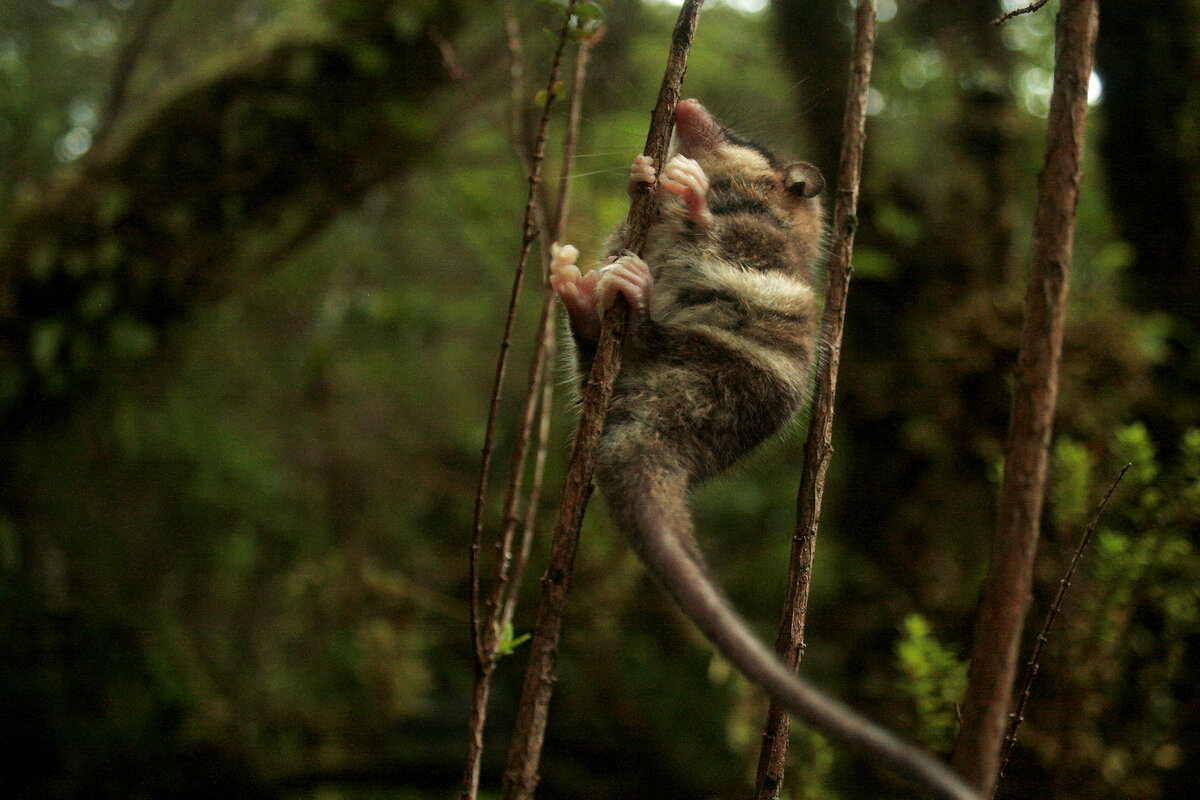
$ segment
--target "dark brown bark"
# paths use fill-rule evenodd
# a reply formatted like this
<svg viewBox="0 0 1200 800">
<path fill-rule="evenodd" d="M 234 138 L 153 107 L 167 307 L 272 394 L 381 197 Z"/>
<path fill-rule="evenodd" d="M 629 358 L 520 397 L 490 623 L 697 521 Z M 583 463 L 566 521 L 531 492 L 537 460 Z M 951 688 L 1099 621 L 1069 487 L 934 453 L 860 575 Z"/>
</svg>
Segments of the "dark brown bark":
<svg viewBox="0 0 1200 800">
<path fill-rule="evenodd" d="M 1038 539 L 1054 413 L 1057 399 L 1065 308 L 1073 248 L 1075 210 L 1078 201 L 1088 91 L 1098 20 L 1096 0 L 1063 0 L 1056 28 L 1056 65 L 1044 163 L 1039 179 L 1031 274 L 1026 298 L 1009 433 L 993 550 L 976 623 L 967 693 L 962 708 L 962 725 L 955 749 L 954 765 L 959 774 L 984 794 L 990 794 L 998 775 L 1000 751 L 1008 721 L 1021 636 L 1030 599 L 1032 567 Z"/>
<path fill-rule="evenodd" d="M 844 433 L 833 473 L 851 501 L 827 503 L 823 526 L 836 529 L 856 555 L 894 579 L 897 591 L 932 613 L 950 610 L 938 587 L 959 577 L 942 571 L 947 555 L 946 546 L 964 526 L 987 530 L 993 522 L 994 484 L 987 479 L 987 468 L 1003 441 L 1009 412 L 1007 376 L 1015 357 L 1020 305 L 1006 302 L 1005 284 L 1024 286 L 1029 248 L 1012 246 L 1019 227 L 1018 171 L 1012 165 L 1023 156 L 1012 126 L 1026 113 L 982 83 L 946 94 L 948 105 L 927 123 L 941 171 L 917 158 L 911 165 L 881 164 L 874 171 L 868 151 L 866 189 L 860 201 L 857 246 L 886 254 L 894 272 L 855 282 L 855 301 L 848 310 L 842 358 L 856 367 L 842 374 L 838 389 L 838 426 Z M 1014 56 L 990 24 L 998 12 L 990 0 L 953 0 L 941 3 L 903 4 L 897 17 L 880 28 L 901 42 L 927 42 L 944 59 L 946 74 L 1009 74 Z M 772 6 L 788 13 L 789 30 L 779 26 L 809 127 L 823 154 L 834 149 L 841 128 L 822 107 L 830 102 L 818 92 L 837 97 L 839 121 L 845 84 L 835 87 L 820 67 L 844 58 L 846 26 L 838 24 L 832 34 L 838 50 L 828 53 L 829 42 L 817 41 L 818 13 L 838 16 L 825 0 L 780 0 Z M 844 582 L 833 582 L 846 608 L 845 625 L 861 643 L 891 634 L 880 613 L 887 601 L 863 598 Z M 1003 325 L 1000 337 L 986 339 L 988 363 L 964 372 L 957 355 L 972 344 L 946 344 L 949 358 L 930 358 L 932 347 L 957 325 L 969 336 L 988 335 Z M 882 222 L 890 209 L 899 209 L 917 223 L 907 239 Z M 871 123 L 890 130 L 892 103 Z M 862 674 L 869 681 L 884 677 L 871 665 Z M 971 560 L 986 543 L 958 551 Z M 927 426 L 934 436 L 913 436 L 914 425 Z M 990 316 L 982 318 L 969 307 L 983 302 Z M 889 104 L 899 99 L 884 88 Z M 812 119 L 810 103 L 822 114 Z"/>
<path fill-rule="evenodd" d="M 803 470 L 797 501 L 797 516 L 784 609 L 775 651 L 792 672 L 797 671 L 805 648 L 804 634 L 809 588 L 826 473 L 832 453 L 832 433 L 834 402 L 849 285 L 857 206 L 865 140 L 866 107 L 874 48 L 875 6 L 873 0 L 860 0 L 856 12 L 855 40 L 849 88 L 843 122 L 843 136 L 834 213 L 834 243 L 827 269 L 828 283 L 811 421 L 804 449 Z M 777 701 L 771 701 L 757 771 L 755 796 L 760 800 L 774 800 L 782 784 L 790 734 L 790 715 Z"/>
<path fill-rule="evenodd" d="M 533 244 L 540 234 L 545 237 L 544 214 L 539 213 L 539 200 L 544 197 L 541 175 L 553 101 L 553 88 L 557 84 L 564 51 L 569 39 L 575 0 L 570 0 L 564 10 L 562 24 L 547 81 L 546 97 L 529 166 L 528 180 L 529 186 L 522 226 L 522 245 L 515 270 L 507 315 L 498 356 L 475 500 L 475 508 L 469 552 L 468 581 L 470 623 L 475 659 L 475 677 L 469 726 L 468 746 L 461 797 L 465 800 L 473 800 L 478 794 L 491 674 L 499 657 L 500 618 L 503 612 L 503 597 L 508 587 L 508 573 L 517 518 L 516 511 L 538 391 L 544 368 L 544 337 L 540 337 L 532 361 L 524 411 L 520 422 L 509 485 L 505 501 L 505 519 L 496 548 L 495 577 L 485 608 L 481 602 L 480 569 L 484 511 L 494 440 L 513 330 L 527 261 Z M 515 18 L 508 14 L 513 64 L 520 63 L 519 38 L 514 32 Z M 539 330 L 544 330 L 552 313 L 551 298 L 546 296 Z M 514 68 L 513 98 L 523 96 L 519 71 Z"/>
<path fill-rule="evenodd" d="M 506 800 L 525 800 L 532 797 L 538 781 L 538 770 L 555 676 L 557 651 L 583 515 L 592 490 L 592 455 L 602 430 L 603 418 L 619 366 L 619 352 L 625 329 L 627 308 L 621 302 L 606 315 L 591 374 L 584 389 L 582 408 L 552 539 L 549 566 L 542 580 L 542 597 L 530 647 L 529 661 L 506 767 L 503 790 Z M 660 165 L 665 161 L 673 118 L 702 1 L 688 0 L 681 10 L 672 39 L 666 70 L 643 152 Z M 655 212 L 655 184 L 634 195 L 626 226 L 626 234 L 622 249 L 640 253 Z"/>
</svg>

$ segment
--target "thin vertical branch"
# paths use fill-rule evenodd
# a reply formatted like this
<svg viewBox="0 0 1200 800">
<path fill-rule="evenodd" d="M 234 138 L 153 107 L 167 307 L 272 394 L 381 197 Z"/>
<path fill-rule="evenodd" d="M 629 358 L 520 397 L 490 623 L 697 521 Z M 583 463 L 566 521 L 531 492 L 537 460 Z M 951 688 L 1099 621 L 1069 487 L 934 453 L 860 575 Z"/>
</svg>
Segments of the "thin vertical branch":
<svg viewBox="0 0 1200 800">
<path fill-rule="evenodd" d="M 976 622 L 967 691 L 962 710 L 962 723 L 954 754 L 954 769 L 985 795 L 991 795 L 999 770 L 1000 756 L 1012 695 L 1021 635 L 1030 600 L 1032 569 L 1044 499 L 1048 457 L 1057 395 L 1066 299 L 1073 248 L 1075 212 L 1079 193 L 1088 90 L 1098 24 L 1097 0 L 1062 0 L 1056 26 L 1056 61 L 1044 163 L 1039 178 L 1031 273 L 1025 305 L 1003 479 L 1000 489 L 995 540 Z"/>
<path fill-rule="evenodd" d="M 490 675 L 496 663 L 495 596 L 489 604 L 493 613 L 491 626 L 485 626 L 480 605 L 480 553 L 482 545 L 484 507 L 500 401 L 524 272 L 531 246 L 538 234 L 538 200 L 541 190 L 541 174 L 553 100 L 553 87 L 557 84 L 564 49 L 567 44 L 576 0 L 568 0 L 548 79 L 546 95 L 528 175 L 529 186 L 522 228 L 522 243 L 514 276 L 509 305 L 498 357 L 478 480 L 468 563 L 468 592 L 472 641 L 475 657 L 475 678 L 469 727 L 468 749 L 462 792 L 463 800 L 472 800 L 477 796 L 483 748 L 483 732 L 490 685 Z M 498 555 L 498 574 L 506 571 L 506 557 L 502 551 Z M 514 97 L 521 96 L 514 87 Z"/>
<path fill-rule="evenodd" d="M 512 623 L 527 567 L 532 550 L 533 539 L 536 532 L 541 491 L 544 485 L 544 472 L 549 438 L 554 386 L 554 380 L 543 380 L 537 449 L 520 546 L 510 578 L 511 588 L 506 598 L 501 612 L 499 624 L 500 629 L 507 629 Z M 551 319 L 543 334 L 546 344 L 545 349 L 547 362 L 552 359 L 556 350 L 555 320 Z"/>
<path fill-rule="evenodd" d="M 519 25 L 514 6 L 513 0 L 504 0 L 503 5 L 505 24 L 506 42 L 509 53 L 510 83 L 510 103 L 511 117 L 509 129 L 509 138 L 522 153 L 525 149 L 524 57 Z M 554 85 L 549 82 L 547 93 L 547 105 Z M 572 1 L 569 11 L 573 11 L 574 5 Z M 570 15 L 568 11 L 567 19 L 569 23 Z"/>
<path fill-rule="evenodd" d="M 117 56 L 107 98 L 99 115 L 99 124 L 93 136 L 93 146 L 99 146 L 107 138 L 119 116 L 125 108 L 129 97 L 130 84 L 135 70 L 153 34 L 158 23 L 170 6 L 172 0 L 151 0 L 135 10 L 128 34 Z"/>
<path fill-rule="evenodd" d="M 547 274 L 543 283 L 543 302 L 540 332 L 533 358 L 538 377 L 529 386 L 529 400 L 541 387 L 539 434 L 534 468 L 527 504 L 522 541 L 499 616 L 499 630 L 511 624 L 531 550 L 543 481 L 552 407 L 554 383 L 547 367 L 556 352 L 556 297 L 549 283 Z M 585 78 L 591 51 L 603 35 L 603 29 L 599 29 L 580 42 L 576 52 L 560 175 L 557 209 L 550 231 L 542 237 L 543 260 L 548 264 L 550 259 L 549 244 L 563 238 L 571 200 L 571 174 L 577 148 L 582 112 Z M 516 523 L 516 505 L 506 510 L 506 525 L 510 514 L 514 528 Z M 520 432 L 519 441 L 527 441 L 530 432 L 524 426 Z M 523 457 L 519 469 L 523 472 L 525 461 Z M 511 551 L 511 534 L 506 545 Z"/>
<path fill-rule="evenodd" d="M 537 783 L 541 752 L 555 676 L 557 650 L 583 514 L 591 493 L 592 459 L 619 364 L 619 347 L 624 334 L 627 308 L 620 302 L 606 317 L 591 374 L 584 389 L 581 413 L 552 539 L 549 567 L 542 581 L 542 593 L 525 680 L 504 777 L 504 797 L 508 800 L 526 800 L 532 796 Z M 644 151 L 660 168 L 665 158 L 674 114 L 702 1 L 686 0 L 674 29 L 667 65 Z M 635 194 L 627 221 L 623 248 L 640 253 L 654 214 L 654 184 Z"/>
<path fill-rule="evenodd" d="M 875 20 L 875 0 L 859 0 L 856 11 L 855 36 L 843 129 L 834 216 L 834 241 L 828 268 L 828 285 L 822 324 L 821 351 L 817 361 L 813 409 L 804 450 L 803 471 L 797 498 L 797 520 L 794 533 L 787 594 L 776 644 L 776 653 L 793 672 L 797 670 L 805 648 L 804 635 L 809 588 L 825 479 L 832 452 L 832 430 L 837 376 L 852 266 L 851 257 L 857 224 L 856 213 L 865 140 L 866 107 L 873 59 Z M 767 716 L 757 771 L 755 797 L 759 800 L 775 800 L 782 784 L 789 741 L 790 718 L 785 708 L 773 699 Z"/>
<path fill-rule="evenodd" d="M 576 0 L 569 0 L 547 83 L 546 102 L 542 113 L 528 179 L 529 187 L 522 228 L 522 244 L 516 267 L 494 380 L 476 495 L 469 559 L 469 601 L 471 612 L 472 639 L 478 663 L 485 662 L 479 604 L 479 556 L 481 548 L 484 507 L 500 401 L 520 292 L 530 248 L 538 233 L 535 218 L 546 141 L 553 98 L 553 87 L 557 83 L 563 51 L 567 42 L 571 19 Z"/>
<path fill-rule="evenodd" d="M 1005 738 L 998 776 L 1003 777 L 1016 741 L 1016 734 L 1024 718 L 1024 714 L 1039 667 L 1041 654 L 1075 572 L 1081 560 L 1086 547 L 1110 498 L 1127 471 L 1132 465 L 1127 463 L 1108 487 L 1073 554 L 1064 577 L 1060 581 L 1059 588 L 1049 610 L 1026 667 L 1022 688 L 1015 711 L 1010 716 L 1009 731 Z"/>
<path fill-rule="evenodd" d="M 543 283 L 543 300 L 523 409 L 517 430 L 509 483 L 504 506 L 501 534 L 497 546 L 497 566 L 494 590 L 488 607 L 497 621 L 503 614 L 498 611 L 505 603 L 505 597 L 519 588 L 518 584 L 509 582 L 509 570 L 512 554 L 512 543 L 520 516 L 518 507 L 521 495 L 522 481 L 529 452 L 532 429 L 540 399 L 545 395 L 544 413 L 552 399 L 552 393 L 542 393 L 541 388 L 546 381 L 548 358 L 555 348 L 556 300 L 547 278 Z M 561 238 L 570 204 L 570 171 L 578 140 L 578 128 L 581 116 L 584 80 L 588 58 L 596 36 L 580 41 L 576 54 L 559 185 L 557 211 L 551 230 L 541 230 L 543 261 L 548 264 L 550 256 L 550 243 Z"/>
<path fill-rule="evenodd" d="M 605 32 L 601 27 L 581 42 L 576 52 L 572 84 L 569 93 L 571 99 L 568 112 L 566 132 L 563 147 L 563 156 L 557 208 L 552 227 L 552 240 L 544 242 L 546 259 L 549 260 L 549 242 L 560 238 L 565 230 L 566 221 L 569 214 L 571 195 L 571 178 L 582 117 L 582 102 L 586 72 L 592 49 L 598 44 Z M 554 296 L 552 291 L 547 294 L 553 302 Z"/>
</svg>

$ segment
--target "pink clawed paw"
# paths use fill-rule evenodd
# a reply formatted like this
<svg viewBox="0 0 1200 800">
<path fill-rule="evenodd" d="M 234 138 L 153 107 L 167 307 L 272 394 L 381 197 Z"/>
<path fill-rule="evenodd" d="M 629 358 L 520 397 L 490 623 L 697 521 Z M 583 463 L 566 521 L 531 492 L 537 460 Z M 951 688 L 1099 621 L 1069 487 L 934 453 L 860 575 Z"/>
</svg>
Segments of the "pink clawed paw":
<svg viewBox="0 0 1200 800">
<path fill-rule="evenodd" d="M 612 307 L 619 296 L 624 296 L 635 318 L 640 319 L 644 317 L 648 308 L 652 283 L 650 270 L 642 259 L 631 253 L 627 253 L 597 270 L 599 278 L 595 288 L 598 310 L 602 314 Z"/>
<path fill-rule="evenodd" d="M 699 164 L 695 161 L 682 155 L 676 155 L 667 163 L 661 182 L 663 189 L 681 197 L 687 206 L 690 217 L 695 224 L 703 229 L 709 227 L 712 222 L 712 216 L 707 197 L 710 186 L 707 176 Z"/>
<path fill-rule="evenodd" d="M 629 170 L 628 181 L 628 189 L 631 194 L 637 189 L 639 185 L 653 183 L 656 177 L 656 172 L 653 159 L 643 154 L 639 154 L 635 159 Z"/>
<path fill-rule="evenodd" d="M 583 275 L 576 264 L 579 253 L 576 247 L 556 243 L 551 246 L 551 259 L 549 267 L 549 279 L 551 286 L 567 310 L 572 326 L 579 335 L 593 339 L 598 338 L 600 330 L 600 320 L 596 311 L 596 284 L 599 276 L 593 271 Z"/>
</svg>

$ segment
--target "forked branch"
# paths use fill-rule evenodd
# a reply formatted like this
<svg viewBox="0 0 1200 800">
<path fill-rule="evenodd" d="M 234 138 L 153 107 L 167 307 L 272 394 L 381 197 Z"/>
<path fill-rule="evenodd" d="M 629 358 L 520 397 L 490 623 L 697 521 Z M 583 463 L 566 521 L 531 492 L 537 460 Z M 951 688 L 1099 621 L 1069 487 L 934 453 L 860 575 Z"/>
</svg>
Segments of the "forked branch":
<svg viewBox="0 0 1200 800">
<path fill-rule="evenodd" d="M 1008 12 L 993 20 L 993 25 L 1001 25 L 1010 20 L 1018 16 L 1034 13 L 1047 4 L 1050 0 L 1038 0 L 1026 6 Z"/>
</svg>

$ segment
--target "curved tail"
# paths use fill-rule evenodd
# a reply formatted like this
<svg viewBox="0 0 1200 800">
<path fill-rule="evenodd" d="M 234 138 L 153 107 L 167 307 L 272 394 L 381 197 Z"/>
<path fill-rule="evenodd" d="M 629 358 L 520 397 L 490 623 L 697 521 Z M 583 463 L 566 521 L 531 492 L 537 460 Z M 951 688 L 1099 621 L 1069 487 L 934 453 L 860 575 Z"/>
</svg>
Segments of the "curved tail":
<svg viewBox="0 0 1200 800">
<path fill-rule="evenodd" d="M 635 476 L 626 471 L 601 470 L 599 477 L 613 517 L 632 538 L 644 561 L 666 586 L 686 614 L 737 669 L 806 723 L 841 743 L 911 779 L 947 800 L 979 800 L 980 796 L 944 764 L 795 675 L 754 635 L 707 575 L 695 546 L 692 524 L 686 498 L 688 476 L 662 465 L 642 470 Z"/>
</svg>

